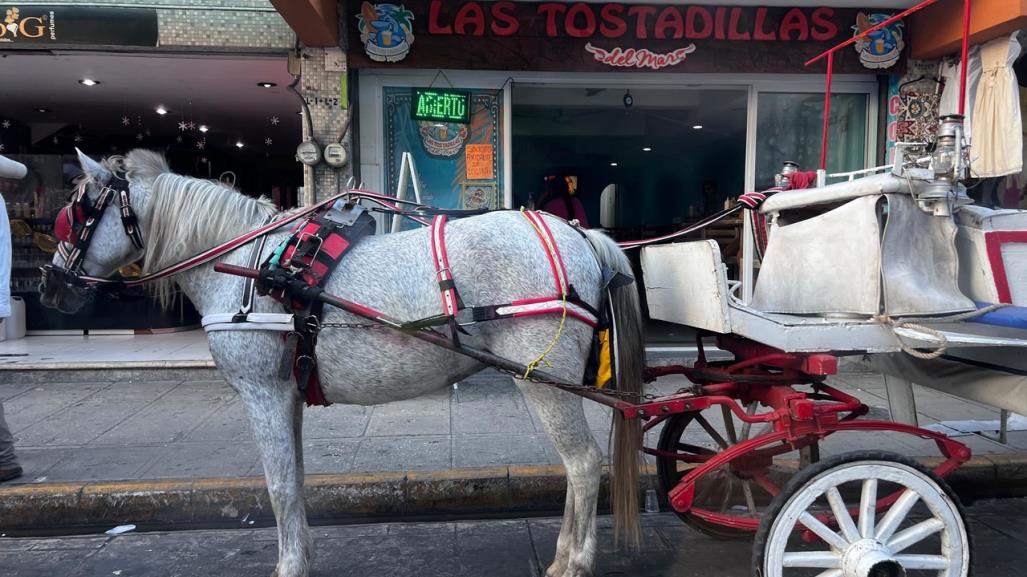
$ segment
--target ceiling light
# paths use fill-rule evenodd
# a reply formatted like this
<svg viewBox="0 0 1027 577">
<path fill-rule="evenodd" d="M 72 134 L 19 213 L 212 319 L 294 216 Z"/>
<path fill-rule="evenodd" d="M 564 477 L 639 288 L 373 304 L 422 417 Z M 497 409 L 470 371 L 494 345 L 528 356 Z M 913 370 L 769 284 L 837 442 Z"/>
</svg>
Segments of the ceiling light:
<svg viewBox="0 0 1027 577">
<path fill-rule="evenodd" d="M 695 125 L 693 125 L 692 128 L 696 130 L 699 130 L 703 128 L 703 125 L 699 124 Z"/>
<path fill-rule="evenodd" d="M 643 147 L 641 151 L 648 152 L 652 151 L 652 148 L 650 147 Z"/>
<path fill-rule="evenodd" d="M 168 113 L 168 111 L 164 106 L 160 105 L 158 105 L 155 110 L 155 112 L 159 115 L 164 115 Z"/>
<path fill-rule="evenodd" d="M 100 82 L 99 81 L 87 78 L 84 78 L 77 81 L 81 84 L 87 86 L 94 86 L 100 84 Z"/>
<path fill-rule="evenodd" d="M 200 125 L 198 128 L 199 131 L 204 133 L 208 132 L 209 128 L 205 125 Z"/>
<path fill-rule="evenodd" d="M 244 143 L 240 140 L 238 141 L 236 141 L 235 146 L 240 149 L 244 147 Z"/>
<path fill-rule="evenodd" d="M 259 82 L 256 84 L 260 87 L 265 88 L 271 88 L 277 86 L 277 84 L 272 82 Z"/>
<path fill-rule="evenodd" d="M 610 165 L 612 167 L 617 167 L 618 165 L 618 163 L 616 162 L 611 162 Z"/>
<path fill-rule="evenodd" d="M 50 109 L 44 108 L 34 108 L 35 112 L 42 113 L 46 113 L 50 112 Z"/>
</svg>

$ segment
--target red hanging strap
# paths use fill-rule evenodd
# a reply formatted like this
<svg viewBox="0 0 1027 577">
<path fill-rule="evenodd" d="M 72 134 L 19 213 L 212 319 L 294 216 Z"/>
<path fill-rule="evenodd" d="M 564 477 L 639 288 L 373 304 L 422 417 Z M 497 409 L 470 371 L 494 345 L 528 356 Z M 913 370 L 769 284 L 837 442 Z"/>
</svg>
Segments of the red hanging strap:
<svg viewBox="0 0 1027 577">
<path fill-rule="evenodd" d="M 459 312 L 461 305 L 449 263 L 445 242 L 445 226 L 447 222 L 447 215 L 438 215 L 432 221 L 430 227 L 430 239 L 433 261 L 437 275 L 441 295 L 443 314 L 452 318 Z"/>
</svg>

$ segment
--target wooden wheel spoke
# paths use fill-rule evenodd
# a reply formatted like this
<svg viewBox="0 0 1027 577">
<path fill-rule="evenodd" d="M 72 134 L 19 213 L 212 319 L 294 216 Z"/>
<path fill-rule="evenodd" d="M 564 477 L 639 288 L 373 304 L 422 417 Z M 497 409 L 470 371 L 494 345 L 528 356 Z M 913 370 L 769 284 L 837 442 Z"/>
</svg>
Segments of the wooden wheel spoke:
<svg viewBox="0 0 1027 577">
<path fill-rule="evenodd" d="M 754 495 L 752 489 L 752 481 L 748 479 L 743 481 L 742 486 L 747 507 L 751 516 L 758 516 L 758 512 L 755 503 Z"/>
<path fill-rule="evenodd" d="M 744 441 L 749 439 L 750 430 L 751 430 L 752 423 L 747 422 L 743 422 L 741 431 L 740 440 Z M 746 407 L 746 414 L 751 417 L 755 412 L 757 405 L 756 401 L 751 401 Z"/>
<path fill-rule="evenodd" d="M 724 491 L 720 505 L 719 512 L 724 513 L 727 511 L 733 491 L 735 480 L 730 476 L 726 476 L 724 486 Z"/>
<path fill-rule="evenodd" d="M 721 409 L 726 433 L 727 433 L 728 439 L 731 443 L 733 445 L 738 443 L 738 436 L 735 427 L 734 418 L 730 409 L 727 405 L 721 405 Z"/>
<path fill-rule="evenodd" d="M 677 443 L 678 450 L 685 451 L 699 455 L 716 455 L 717 451 L 704 447 L 687 443 Z"/>
<path fill-rule="evenodd" d="M 710 437 L 724 450 L 728 449 L 730 445 L 728 443 L 723 437 L 701 414 L 697 414 L 695 419 Z"/>
</svg>

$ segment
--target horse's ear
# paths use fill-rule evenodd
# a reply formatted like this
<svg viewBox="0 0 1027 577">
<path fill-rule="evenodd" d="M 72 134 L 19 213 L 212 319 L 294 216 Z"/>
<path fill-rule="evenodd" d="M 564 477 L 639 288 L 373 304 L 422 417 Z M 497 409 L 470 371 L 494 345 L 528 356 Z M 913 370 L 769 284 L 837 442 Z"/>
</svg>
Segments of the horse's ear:
<svg viewBox="0 0 1027 577">
<path fill-rule="evenodd" d="M 92 159 L 76 147 L 78 158 L 83 171 L 93 182 L 101 183 L 105 183 L 112 177 L 111 173 L 98 162 Z"/>
</svg>

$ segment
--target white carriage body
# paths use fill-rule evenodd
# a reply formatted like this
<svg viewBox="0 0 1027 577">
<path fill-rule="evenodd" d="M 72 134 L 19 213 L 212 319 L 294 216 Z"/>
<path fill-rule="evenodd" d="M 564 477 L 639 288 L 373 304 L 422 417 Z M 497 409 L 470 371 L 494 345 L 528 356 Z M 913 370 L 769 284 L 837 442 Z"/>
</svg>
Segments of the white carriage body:
<svg viewBox="0 0 1027 577">
<path fill-rule="evenodd" d="M 910 187 L 907 180 L 886 174 L 821 188 L 777 193 L 761 207 L 774 224 L 752 303 L 745 303 L 737 296 L 739 285 L 728 280 L 718 244 L 711 240 L 645 247 L 641 257 L 650 317 L 718 333 L 738 335 L 788 352 L 881 353 L 902 351 L 902 345 L 930 349 L 940 344 L 935 336 L 909 328 L 894 328 L 882 323 L 881 313 L 894 317 L 914 315 L 917 323 L 943 331 L 947 347 L 1027 347 L 1027 331 L 1012 329 L 992 330 L 976 323 L 948 322 L 944 316 L 974 310 L 974 302 L 999 303 L 994 290 L 996 274 L 985 250 L 989 232 L 996 230 L 1027 235 L 1027 211 L 994 211 L 971 206 L 958 208 L 956 221 L 949 215 L 935 216 L 918 208 L 912 196 L 899 192 Z M 1017 299 L 1027 298 L 1027 240 L 1003 243 L 1001 265 Z M 822 205 L 825 201 L 846 203 L 794 224 L 782 224 L 785 211 Z"/>
<path fill-rule="evenodd" d="M 1019 307 L 1027 307 L 1027 210 L 993 210 L 969 205 L 956 213 L 958 228 L 956 243 L 960 266 L 959 285 L 964 294 L 976 301 L 990 303 L 1007 302 Z M 1006 290 L 1006 294 L 1000 295 L 1000 290 Z"/>
</svg>

